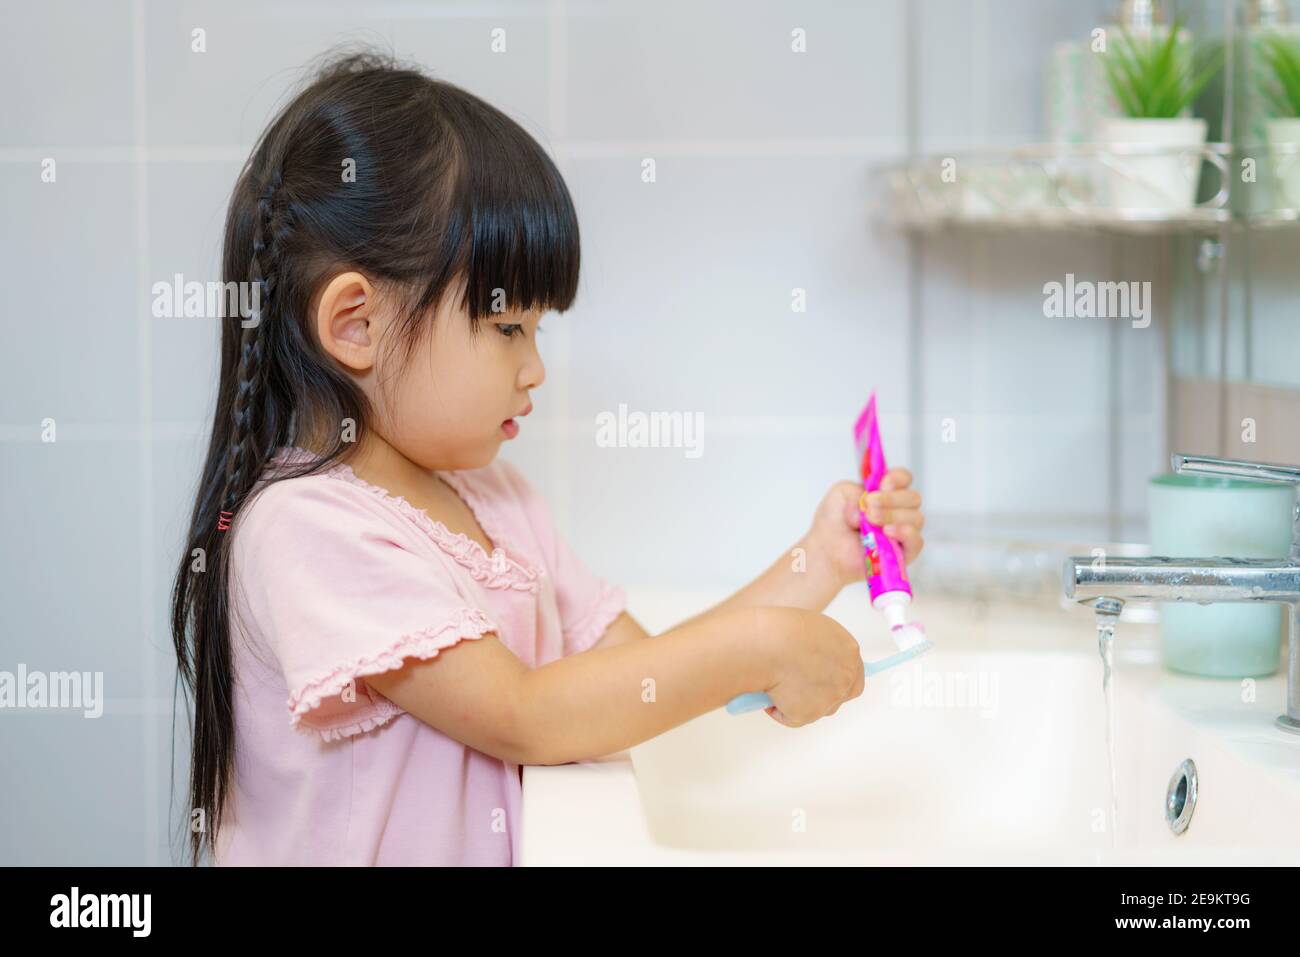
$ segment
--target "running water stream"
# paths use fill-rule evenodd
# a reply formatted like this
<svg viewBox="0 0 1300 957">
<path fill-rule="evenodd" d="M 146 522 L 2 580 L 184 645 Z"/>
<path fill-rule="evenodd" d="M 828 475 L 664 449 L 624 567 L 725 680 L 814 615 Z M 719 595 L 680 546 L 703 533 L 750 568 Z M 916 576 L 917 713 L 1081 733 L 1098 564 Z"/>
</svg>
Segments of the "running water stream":
<svg viewBox="0 0 1300 957">
<path fill-rule="evenodd" d="M 1117 823 L 1118 799 L 1114 733 L 1114 699 L 1112 679 L 1113 659 L 1113 649 L 1115 630 L 1123 604 L 1120 599 L 1100 598 L 1094 606 L 1099 651 L 1103 664 L 1103 690 L 1106 714 L 1106 735 L 1109 770 L 1110 802 L 1110 819 L 1108 824 L 1111 834 L 1111 847 L 1117 847 L 1118 832 Z"/>
</svg>

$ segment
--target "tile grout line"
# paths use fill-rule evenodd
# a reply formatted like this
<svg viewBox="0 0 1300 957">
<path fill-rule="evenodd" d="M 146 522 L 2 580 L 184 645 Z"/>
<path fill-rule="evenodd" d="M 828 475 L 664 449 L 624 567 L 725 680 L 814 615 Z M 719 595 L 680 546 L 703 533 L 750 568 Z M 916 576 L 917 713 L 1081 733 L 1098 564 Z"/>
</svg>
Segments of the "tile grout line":
<svg viewBox="0 0 1300 957">
<path fill-rule="evenodd" d="M 567 130 L 567 89 L 566 82 L 567 60 L 567 6 L 564 0 L 547 0 L 548 35 L 548 118 L 551 138 L 556 145 L 555 161 L 564 176 L 573 156 L 571 145 L 563 143 Z M 570 449 L 554 443 L 551 448 L 559 452 L 549 464 L 553 487 L 552 500 L 553 518 L 565 537 L 570 537 L 572 531 L 570 490 L 572 478 Z M 572 336 L 570 323 L 556 322 L 552 327 L 560 374 L 552 382 L 553 394 L 563 422 L 571 418 L 571 392 L 568 382 L 572 366 Z"/>
<path fill-rule="evenodd" d="M 908 425 L 909 465 L 919 487 L 923 485 L 926 475 L 925 467 L 927 415 L 926 404 L 924 345 L 924 308 L 923 287 L 925 271 L 924 246 L 920 237 L 914 234 L 905 238 L 905 253 L 907 297 L 906 324 L 908 381 L 906 387 L 906 404 L 911 417 Z M 908 5 L 903 14 L 904 51 L 902 80 L 905 116 L 905 134 L 908 162 L 915 162 L 920 152 L 920 112 L 921 92 L 919 86 L 919 13 L 914 5 Z"/>
<path fill-rule="evenodd" d="M 150 309 L 141 307 L 137 324 L 139 347 L 138 393 L 143 438 L 139 445 L 140 521 L 141 676 L 146 688 L 153 690 L 156 682 L 153 641 L 154 629 L 154 593 L 152 443 L 149 427 L 152 423 L 151 352 Z M 149 289 L 149 260 L 146 66 L 145 59 L 145 30 L 143 0 L 132 0 L 133 50 L 133 109 L 135 121 L 135 161 L 137 276 L 138 290 Z M 155 723 L 146 715 L 141 722 L 141 733 L 144 739 L 144 776 L 145 864 L 152 867 L 158 864 L 158 765 L 156 747 Z"/>
</svg>

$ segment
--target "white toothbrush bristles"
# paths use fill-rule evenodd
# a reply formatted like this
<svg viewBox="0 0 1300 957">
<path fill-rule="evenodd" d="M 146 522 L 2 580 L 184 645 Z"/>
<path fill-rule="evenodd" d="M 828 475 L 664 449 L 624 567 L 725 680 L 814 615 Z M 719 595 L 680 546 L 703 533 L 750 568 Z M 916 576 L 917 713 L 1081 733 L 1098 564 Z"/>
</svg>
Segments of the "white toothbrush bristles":
<svg viewBox="0 0 1300 957">
<path fill-rule="evenodd" d="M 907 650 L 917 646 L 925 646 L 921 650 L 930 647 L 933 643 L 926 637 L 923 627 L 917 622 L 893 626 L 891 630 L 891 636 L 900 650 Z"/>
</svg>

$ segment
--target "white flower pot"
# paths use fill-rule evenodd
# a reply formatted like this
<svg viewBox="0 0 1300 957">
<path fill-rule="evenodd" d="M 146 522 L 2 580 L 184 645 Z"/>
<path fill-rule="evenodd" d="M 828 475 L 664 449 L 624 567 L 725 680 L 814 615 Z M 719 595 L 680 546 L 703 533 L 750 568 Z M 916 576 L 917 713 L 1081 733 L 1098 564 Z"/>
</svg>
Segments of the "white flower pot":
<svg viewBox="0 0 1300 957">
<path fill-rule="evenodd" d="M 1274 181 L 1276 185 L 1275 205 L 1291 209 L 1300 208 L 1300 118 L 1280 118 L 1269 120 L 1266 125 L 1266 136 L 1270 150 Z"/>
<path fill-rule="evenodd" d="M 1207 130 L 1205 119 L 1195 118 L 1149 119 L 1112 118 L 1105 122 L 1101 130 L 1104 149 L 1100 155 L 1111 206 L 1120 209 L 1167 212 L 1194 208 Z"/>
</svg>

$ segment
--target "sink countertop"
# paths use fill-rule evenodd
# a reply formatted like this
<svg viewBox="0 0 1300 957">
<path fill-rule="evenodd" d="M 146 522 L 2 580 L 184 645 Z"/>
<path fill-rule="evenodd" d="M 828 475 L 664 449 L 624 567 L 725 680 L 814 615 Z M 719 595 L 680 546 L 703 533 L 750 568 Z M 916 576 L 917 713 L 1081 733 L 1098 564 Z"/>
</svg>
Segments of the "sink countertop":
<svg viewBox="0 0 1300 957">
<path fill-rule="evenodd" d="M 650 833 L 642 806 L 630 748 L 593 759 L 553 766 L 524 767 L 520 866 L 667 865 L 747 865 L 775 863 L 772 852 L 700 851 L 659 845 Z M 1275 729 L 1273 718 L 1284 710 L 1286 670 L 1255 680 L 1255 701 L 1241 702 L 1241 680 L 1202 678 L 1171 673 L 1161 666 L 1157 625 L 1121 621 L 1115 644 L 1115 680 L 1138 683 L 1189 725 L 1208 733 L 1244 761 L 1268 766 L 1282 785 L 1300 790 L 1300 737 Z M 1063 610 L 1052 606 L 983 606 L 933 599 L 915 602 L 915 619 L 928 623 L 931 636 L 953 650 L 1075 651 L 1082 656 L 1097 657 L 1091 615 L 1080 609 Z M 988 853 L 967 849 L 942 853 L 882 849 L 880 863 L 989 864 Z M 646 604 L 664 609 L 660 622 L 651 614 L 637 616 L 653 634 L 713 603 L 674 593 L 667 602 Z M 825 611 L 859 636 L 880 631 L 875 612 L 857 613 L 862 596 L 841 596 Z M 1232 863 L 1232 851 L 1181 852 L 1167 863 Z M 1096 853 L 1080 851 L 1064 861 L 1059 853 L 1043 854 L 1042 863 L 1100 864 Z M 1108 863 L 1151 863 L 1150 850 L 1107 852 Z M 888 638 L 878 645 L 873 637 L 867 658 L 889 653 Z M 817 862 L 806 855 L 788 860 L 795 865 Z M 982 619 L 995 623 L 997 633 L 991 636 Z M 758 715 L 735 720 L 759 720 Z"/>
</svg>

